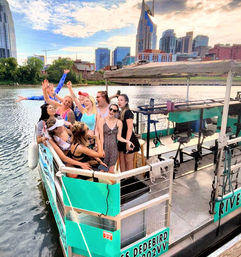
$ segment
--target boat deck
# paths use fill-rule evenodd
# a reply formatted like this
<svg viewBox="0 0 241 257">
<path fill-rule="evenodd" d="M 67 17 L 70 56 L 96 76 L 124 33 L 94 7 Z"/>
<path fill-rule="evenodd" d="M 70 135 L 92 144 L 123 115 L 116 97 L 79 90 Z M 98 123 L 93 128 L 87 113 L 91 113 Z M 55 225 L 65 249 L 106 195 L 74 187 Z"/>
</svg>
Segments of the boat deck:
<svg viewBox="0 0 241 257">
<path fill-rule="evenodd" d="M 171 244 L 191 233 L 195 230 L 214 219 L 209 213 L 209 204 L 211 193 L 214 167 L 213 165 L 207 168 L 202 169 L 184 176 L 178 178 L 173 181 L 173 189 L 171 214 L 170 223 L 170 244 Z M 185 163 L 185 167 L 190 165 L 190 171 L 191 169 L 193 160 L 189 163 Z M 208 156 L 205 158 L 208 159 Z M 209 160 L 205 160 L 206 162 Z"/>
<path fill-rule="evenodd" d="M 201 238 L 204 238 L 206 235 L 204 231 L 206 226 L 206 233 L 214 233 L 216 236 L 216 231 L 218 226 L 218 222 L 214 223 L 213 215 L 209 215 L 209 202 L 211 197 L 212 183 L 213 182 L 215 165 L 210 164 L 213 157 L 212 154 L 203 157 L 199 170 L 195 172 L 191 171 L 194 164 L 194 160 L 181 164 L 179 172 L 184 174 L 184 170 L 190 170 L 189 175 L 187 172 L 185 176 L 180 176 L 173 181 L 172 203 L 170 223 L 170 250 L 163 256 L 173 256 L 177 250 L 170 251 L 177 246 L 179 250 L 188 246 L 195 242 L 198 238 L 197 233 L 202 230 L 202 234 Z M 235 147 L 232 160 L 232 165 L 237 162 L 241 162 L 240 147 Z M 241 213 L 238 209 L 237 212 L 233 214 L 235 218 Z M 240 175 L 237 179 L 239 186 L 241 181 Z M 214 235 L 212 240 L 216 240 Z M 234 176 L 231 181 L 234 181 Z"/>
</svg>

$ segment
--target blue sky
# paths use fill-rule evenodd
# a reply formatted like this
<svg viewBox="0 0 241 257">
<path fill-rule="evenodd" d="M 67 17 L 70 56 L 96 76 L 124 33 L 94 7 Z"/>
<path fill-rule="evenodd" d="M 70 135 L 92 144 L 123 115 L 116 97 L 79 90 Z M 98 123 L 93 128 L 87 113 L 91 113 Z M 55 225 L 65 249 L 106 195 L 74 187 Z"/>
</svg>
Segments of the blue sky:
<svg viewBox="0 0 241 257">
<path fill-rule="evenodd" d="M 28 56 L 36 54 L 44 54 L 44 49 L 53 50 L 48 52 L 48 63 L 60 56 L 65 57 L 76 58 L 88 61 L 94 61 L 94 50 L 99 47 L 107 47 L 112 50 L 117 46 L 131 46 L 131 54 L 135 55 L 135 40 L 137 27 L 140 14 L 140 8 L 142 0 L 100 0 L 96 1 L 92 0 L 72 0 L 68 1 L 60 0 L 8 0 L 12 13 L 15 25 L 18 60 L 21 63 Z M 155 21 L 158 28 L 157 33 L 158 43 L 163 31 L 167 29 L 173 29 L 178 37 L 184 36 L 187 31 L 193 31 L 195 36 L 199 34 L 208 35 L 210 39 L 209 43 L 212 47 L 215 43 L 227 43 L 234 44 L 241 43 L 241 35 L 240 31 L 241 17 L 241 1 L 237 0 L 155 0 Z M 152 2 L 145 0 L 148 3 Z"/>
</svg>

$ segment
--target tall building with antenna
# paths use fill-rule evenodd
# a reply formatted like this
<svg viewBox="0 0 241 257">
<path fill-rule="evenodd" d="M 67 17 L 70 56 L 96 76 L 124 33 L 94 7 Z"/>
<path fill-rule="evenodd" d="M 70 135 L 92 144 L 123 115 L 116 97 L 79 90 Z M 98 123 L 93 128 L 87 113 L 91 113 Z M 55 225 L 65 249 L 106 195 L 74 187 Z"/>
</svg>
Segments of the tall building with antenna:
<svg viewBox="0 0 241 257">
<path fill-rule="evenodd" d="M 150 9 L 150 7 L 146 5 L 144 0 L 142 2 L 141 13 L 137 31 L 136 40 L 136 57 L 140 51 L 141 52 L 142 52 L 147 49 L 156 49 L 156 45 L 157 37 L 156 35 L 157 27 L 153 20 L 154 14 L 154 0 L 153 0 L 152 5 L 152 9 Z"/>
<path fill-rule="evenodd" d="M 5 0 L 0 0 L 0 58 L 14 57 L 16 58 L 17 57 L 16 50 L 16 43 L 14 25 L 12 15 L 9 6 L 8 2 Z"/>
</svg>

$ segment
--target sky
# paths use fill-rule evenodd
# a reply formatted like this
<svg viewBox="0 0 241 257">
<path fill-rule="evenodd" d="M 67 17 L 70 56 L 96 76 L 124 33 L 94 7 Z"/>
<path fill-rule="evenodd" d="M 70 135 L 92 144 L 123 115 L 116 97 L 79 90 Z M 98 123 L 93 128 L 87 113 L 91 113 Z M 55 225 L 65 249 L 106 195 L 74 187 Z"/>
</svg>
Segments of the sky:
<svg viewBox="0 0 241 257">
<path fill-rule="evenodd" d="M 95 61 L 95 49 L 99 47 L 106 47 L 113 50 L 118 46 L 127 46 L 131 47 L 131 55 L 135 55 L 135 47 L 136 33 L 141 10 L 141 0 L 57 0 L 8 0 L 13 17 L 15 28 L 18 63 L 23 63 L 27 56 L 31 56 L 35 54 L 44 55 L 46 49 L 48 63 L 59 57 L 68 57 L 93 62 Z M 193 31 L 195 36 L 200 34 L 209 36 L 209 45 L 213 46 L 218 43 L 225 44 L 241 44 L 241 0 L 155 0 L 155 22 L 157 25 L 157 48 L 159 45 L 159 40 L 163 32 L 168 29 L 173 29 L 177 37 L 185 36 L 186 32 Z M 152 1 L 146 0 L 146 3 L 151 5 Z"/>
</svg>

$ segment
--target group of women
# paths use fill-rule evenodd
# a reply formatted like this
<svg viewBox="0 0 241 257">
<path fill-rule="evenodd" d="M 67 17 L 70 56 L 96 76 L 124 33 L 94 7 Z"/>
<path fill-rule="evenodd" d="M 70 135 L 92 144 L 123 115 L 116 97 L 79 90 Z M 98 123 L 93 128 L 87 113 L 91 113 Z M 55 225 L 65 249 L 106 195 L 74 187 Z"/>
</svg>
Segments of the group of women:
<svg viewBox="0 0 241 257">
<path fill-rule="evenodd" d="M 70 81 L 66 84 L 69 90 L 70 95 L 63 97 L 65 98 L 57 97 L 58 101 L 49 95 L 48 90 L 49 84 L 46 79 L 42 84 L 43 94 L 46 103 L 41 106 L 41 116 L 38 123 L 37 142 L 46 144 L 47 139 L 59 156 L 66 165 L 78 167 L 115 173 L 115 166 L 119 155 L 120 171 L 125 171 L 133 168 L 134 152 L 139 151 L 139 143 L 133 131 L 133 114 L 129 108 L 129 99 L 127 95 L 121 94 L 113 96 L 118 98 L 118 104 L 111 103 L 106 91 L 99 91 L 95 99 L 87 93 L 79 91 L 78 97 L 75 95 Z M 67 176 L 76 177 L 72 173 Z M 96 100 L 98 104 L 96 107 Z"/>
</svg>

